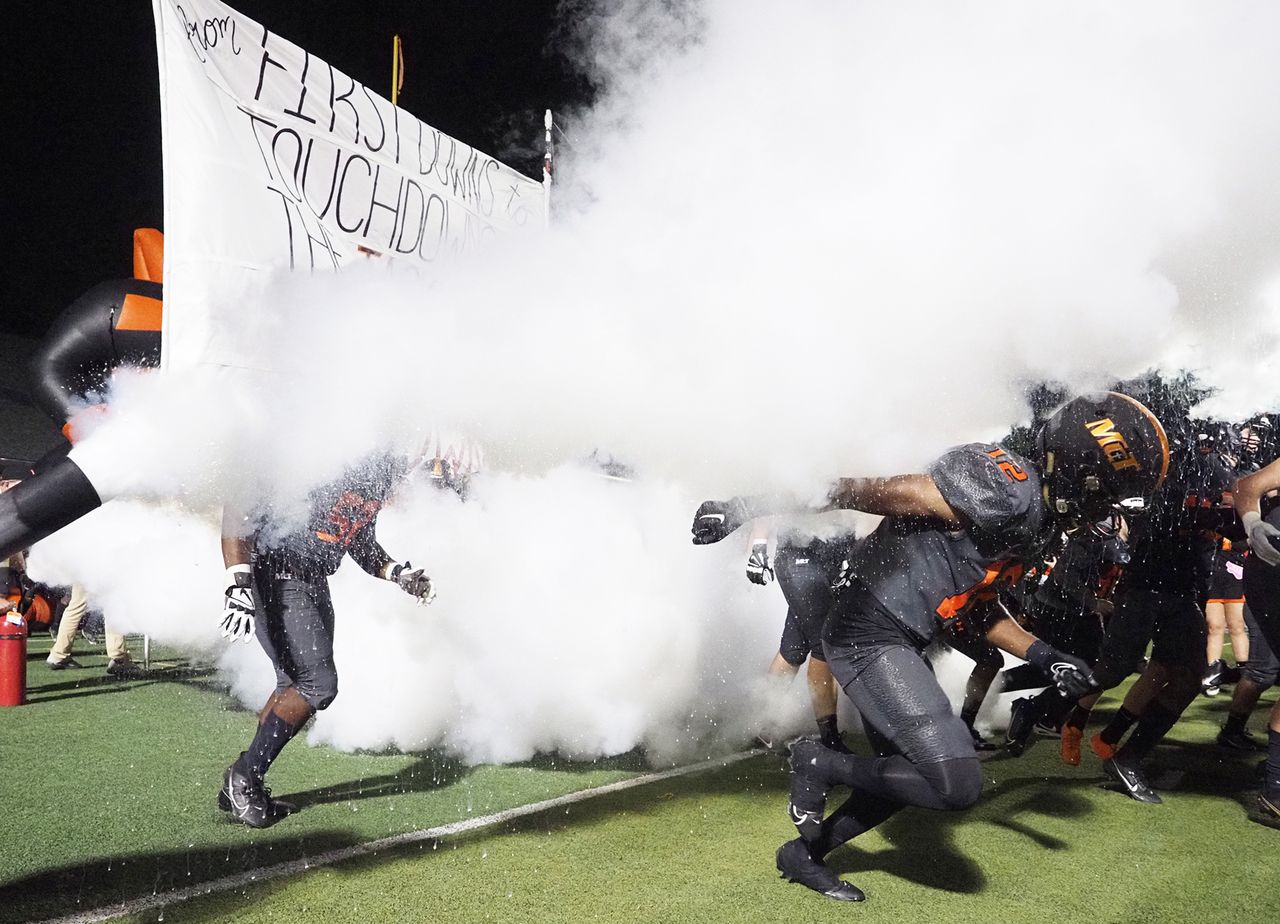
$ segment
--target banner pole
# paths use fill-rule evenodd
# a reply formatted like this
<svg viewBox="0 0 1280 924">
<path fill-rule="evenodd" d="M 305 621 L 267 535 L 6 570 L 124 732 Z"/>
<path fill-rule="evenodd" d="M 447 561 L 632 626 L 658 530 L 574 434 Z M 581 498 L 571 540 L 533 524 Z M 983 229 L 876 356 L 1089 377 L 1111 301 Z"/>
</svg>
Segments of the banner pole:
<svg viewBox="0 0 1280 924">
<path fill-rule="evenodd" d="M 397 106 L 398 95 L 401 78 L 400 66 L 401 54 L 401 37 L 396 33 L 393 38 L 392 70 L 391 89 L 390 100 L 393 106 Z"/>
<path fill-rule="evenodd" d="M 545 149 L 543 171 L 544 228 L 549 228 L 551 223 L 551 198 L 553 155 L 553 142 L 552 138 L 553 116 L 551 109 L 546 109 L 544 117 L 545 139 Z"/>
</svg>

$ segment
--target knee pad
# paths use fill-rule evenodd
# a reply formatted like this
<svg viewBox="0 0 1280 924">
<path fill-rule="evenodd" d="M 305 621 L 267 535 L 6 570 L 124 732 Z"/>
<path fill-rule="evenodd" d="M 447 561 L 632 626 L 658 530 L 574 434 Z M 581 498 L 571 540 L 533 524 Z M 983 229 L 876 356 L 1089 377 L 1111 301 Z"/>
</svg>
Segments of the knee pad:
<svg viewBox="0 0 1280 924">
<path fill-rule="evenodd" d="M 983 779 L 980 762 L 974 757 L 950 759 L 920 766 L 919 771 L 926 777 L 937 792 L 943 810 L 961 810 L 971 807 L 978 799 L 982 790 Z"/>
<path fill-rule="evenodd" d="M 294 684 L 303 697 L 316 711 L 320 711 L 328 707 L 336 698 L 338 691 L 337 676 L 335 671 L 317 671 L 305 678 L 299 678 Z"/>
<path fill-rule="evenodd" d="M 784 647 L 779 650 L 780 655 L 787 664 L 798 669 L 803 666 L 809 654 L 808 650 L 796 647 Z"/>
</svg>

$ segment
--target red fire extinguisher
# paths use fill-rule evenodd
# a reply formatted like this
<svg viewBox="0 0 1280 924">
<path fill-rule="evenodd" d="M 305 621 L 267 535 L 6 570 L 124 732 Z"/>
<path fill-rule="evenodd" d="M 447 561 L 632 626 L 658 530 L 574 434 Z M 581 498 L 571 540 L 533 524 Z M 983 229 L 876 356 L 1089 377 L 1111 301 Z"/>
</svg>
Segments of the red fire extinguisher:
<svg viewBox="0 0 1280 924">
<path fill-rule="evenodd" d="M 27 624 L 25 618 L 14 609 L 0 615 L 0 707 L 24 705 L 26 701 Z"/>
</svg>

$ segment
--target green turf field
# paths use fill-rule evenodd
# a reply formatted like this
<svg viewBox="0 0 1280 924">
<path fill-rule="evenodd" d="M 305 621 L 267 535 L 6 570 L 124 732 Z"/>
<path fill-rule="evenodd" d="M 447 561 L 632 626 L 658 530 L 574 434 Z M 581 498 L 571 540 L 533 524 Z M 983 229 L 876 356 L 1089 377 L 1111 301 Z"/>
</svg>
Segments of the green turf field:
<svg viewBox="0 0 1280 924">
<path fill-rule="evenodd" d="M 776 756 L 756 757 L 720 770 L 649 784 L 463 835 L 399 847 L 285 878 L 236 888 L 136 916 L 138 920 L 192 921 L 757 921 L 834 919 L 960 921 L 1279 920 L 1280 832 L 1247 822 L 1240 799 L 1253 784 L 1256 760 L 1223 754 L 1211 742 L 1229 699 L 1198 700 L 1153 761 L 1153 776 L 1167 798 L 1164 806 L 1142 806 L 1103 788 L 1096 760 L 1073 770 L 1056 761 L 1056 742 L 1041 741 L 1023 759 L 990 759 L 983 800 L 966 814 L 906 811 L 831 861 L 871 897 L 864 906 L 839 905 L 777 878 L 771 855 L 793 832 L 785 816 L 785 775 Z M 272 774 L 273 787 L 303 805 L 303 812 L 262 833 L 227 824 L 213 805 L 222 769 L 249 736 L 255 717 L 232 707 L 206 671 L 163 659 L 150 679 L 122 683 L 105 678 L 102 657 L 81 658 L 85 670 L 53 673 L 41 663 L 48 643 L 34 642 L 30 667 L 32 705 L 0 711 L 6 802 L 0 887 L 0 921 L 22 921 L 72 914 L 392 835 L 451 822 L 634 776 L 647 768 L 634 756 L 589 766 L 544 759 L 517 767 L 465 768 L 439 755 L 349 755 L 323 748 L 291 747 Z"/>
</svg>

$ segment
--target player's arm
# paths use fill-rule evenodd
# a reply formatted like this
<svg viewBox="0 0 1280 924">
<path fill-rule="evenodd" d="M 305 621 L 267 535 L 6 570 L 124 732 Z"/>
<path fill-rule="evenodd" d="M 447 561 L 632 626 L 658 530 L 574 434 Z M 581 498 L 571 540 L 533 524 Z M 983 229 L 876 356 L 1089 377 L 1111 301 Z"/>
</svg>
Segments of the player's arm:
<svg viewBox="0 0 1280 924">
<path fill-rule="evenodd" d="M 248 526 L 248 519 L 238 510 L 230 506 L 224 506 L 222 518 L 221 545 L 225 568 L 230 568 L 235 565 L 249 565 L 252 557 L 252 531 Z"/>
<path fill-rule="evenodd" d="M 247 642 L 254 637 L 255 602 L 251 561 L 253 545 L 249 520 L 241 511 L 228 505 L 223 508 L 221 535 L 221 547 L 226 571 L 223 609 L 219 626 L 223 637 L 232 640 L 241 639 Z"/>
<path fill-rule="evenodd" d="M 1100 689 L 1088 665 L 1078 658 L 1059 651 L 1025 630 L 1017 623 L 1003 606 L 993 606 L 984 634 L 988 641 L 996 647 L 1030 663 L 1042 671 L 1064 696 L 1074 700 Z"/>
<path fill-rule="evenodd" d="M 945 499 L 932 477 L 926 474 L 907 474 L 883 478 L 841 478 L 833 485 L 828 494 L 827 510 L 838 509 L 855 510 L 883 516 L 906 516 L 938 520 L 952 526 L 962 526 L 961 518 Z"/>
<path fill-rule="evenodd" d="M 409 561 L 399 562 L 392 558 L 376 540 L 375 521 L 363 525 L 355 534 L 347 550 L 352 559 L 369 574 L 394 583 L 407 593 L 417 598 L 423 603 L 430 603 L 437 594 L 433 584 L 422 568 L 414 569 Z"/>
<path fill-rule="evenodd" d="M 1257 472 L 1245 476 L 1236 481 L 1232 491 L 1235 509 L 1248 535 L 1250 550 L 1261 560 L 1273 566 L 1280 565 L 1280 530 L 1261 519 L 1261 500 L 1264 495 L 1280 487 L 1280 458 Z"/>
<path fill-rule="evenodd" d="M 924 474 L 907 474 L 883 478 L 841 478 L 832 485 L 823 499 L 808 503 L 793 495 L 764 495 L 731 498 L 726 501 L 706 501 L 698 508 L 692 528 L 694 544 L 708 544 L 720 541 L 745 523 L 765 516 L 814 513 L 836 510 L 856 510 L 883 516 L 906 516 L 935 519 L 951 526 L 962 526 L 961 518 L 945 499 L 931 476 Z"/>
</svg>

